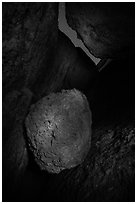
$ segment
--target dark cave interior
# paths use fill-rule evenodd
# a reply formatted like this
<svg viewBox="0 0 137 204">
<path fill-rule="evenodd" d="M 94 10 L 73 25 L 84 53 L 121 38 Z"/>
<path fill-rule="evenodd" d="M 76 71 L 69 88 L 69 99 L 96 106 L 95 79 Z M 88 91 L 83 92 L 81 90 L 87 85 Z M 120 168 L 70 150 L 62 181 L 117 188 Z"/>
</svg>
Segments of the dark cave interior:
<svg viewBox="0 0 137 204">
<path fill-rule="evenodd" d="M 75 46 L 69 36 L 59 29 L 58 14 L 59 16 L 59 3 L 47 2 L 41 3 L 12 3 L 2 3 L 2 201 L 48 201 L 57 202 L 61 201 L 78 202 L 84 201 L 93 202 L 111 202 L 115 201 L 130 202 L 135 200 L 135 3 L 65 3 L 65 8 L 66 20 L 68 24 L 76 33 L 85 47 L 84 51 L 79 47 Z M 56 145 L 58 152 L 52 147 L 55 154 L 62 154 L 64 161 L 62 169 L 60 167 L 62 160 L 55 164 L 54 158 L 49 149 L 47 136 L 54 132 L 47 132 L 44 138 L 40 144 L 44 141 L 45 149 L 34 147 L 34 140 L 39 140 L 41 132 L 46 130 L 41 128 L 42 115 L 48 118 L 51 114 L 51 106 L 58 111 L 62 110 L 63 105 L 58 105 L 59 100 L 61 104 L 65 104 L 67 117 L 69 122 L 65 122 L 64 116 L 62 112 L 60 114 L 65 125 L 65 131 L 61 125 L 58 129 L 58 135 L 62 136 L 67 135 L 67 141 L 71 150 L 66 153 L 64 152 L 68 150 L 66 146 L 61 146 L 58 141 Z M 45 160 L 45 156 L 49 154 L 48 159 L 54 165 L 51 167 L 59 168 L 59 171 L 52 173 L 44 169 L 47 161 L 42 162 L 41 157 L 41 150 Z M 93 57 L 93 61 L 85 52 L 86 48 Z M 69 164 L 66 158 L 73 159 L 74 156 L 73 165 Z M 76 151 L 73 147 L 75 142 L 79 142 Z M 75 136 L 72 141 L 70 132 L 74 132 Z M 91 111 L 92 119 L 87 116 Z M 96 58 L 100 59 L 99 63 L 95 62 Z M 72 98 L 68 95 L 65 93 L 72 93 Z M 61 144 L 66 144 L 65 138 Z M 38 127 L 43 130 L 35 130 Z M 49 103 L 51 99 L 51 105 L 46 105 Z M 53 98 L 57 98 L 54 103 Z M 58 117 L 55 122 L 59 122 Z M 72 120 L 73 125 L 71 125 L 70 120 Z M 70 111 L 67 109 L 70 105 Z M 29 120 L 25 119 L 30 116 Z M 29 147 L 31 142 L 32 148 Z M 91 141 L 89 144 L 89 137 Z"/>
</svg>

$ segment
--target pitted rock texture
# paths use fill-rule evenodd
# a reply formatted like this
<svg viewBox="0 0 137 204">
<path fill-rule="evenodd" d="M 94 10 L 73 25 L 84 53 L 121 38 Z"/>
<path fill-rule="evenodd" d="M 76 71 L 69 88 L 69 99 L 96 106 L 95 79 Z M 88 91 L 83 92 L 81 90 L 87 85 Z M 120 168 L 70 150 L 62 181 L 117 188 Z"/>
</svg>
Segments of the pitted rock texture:
<svg viewBox="0 0 137 204">
<path fill-rule="evenodd" d="M 95 57 L 104 58 L 122 57 L 125 55 L 129 54 L 129 50 L 134 49 L 134 44 L 135 34 L 134 28 L 135 20 L 135 8 L 134 3 L 67 3 L 66 10 L 66 15 L 68 23 L 71 27 L 73 29 L 77 32 L 79 38 L 83 41 L 85 45 L 89 50 Z"/>
<path fill-rule="evenodd" d="M 86 97 L 80 92 L 75 89 L 71 90 L 64 90 L 60 93 L 53 93 L 43 98 L 30 108 L 30 112 L 27 117 L 25 122 L 27 131 L 28 141 L 30 148 L 34 155 L 36 161 L 42 170 L 46 170 L 51 173 L 58 173 L 65 169 L 69 169 L 78 165 L 83 162 L 90 148 L 91 140 L 91 125 L 92 121 L 91 117 L 91 113 Z"/>
</svg>

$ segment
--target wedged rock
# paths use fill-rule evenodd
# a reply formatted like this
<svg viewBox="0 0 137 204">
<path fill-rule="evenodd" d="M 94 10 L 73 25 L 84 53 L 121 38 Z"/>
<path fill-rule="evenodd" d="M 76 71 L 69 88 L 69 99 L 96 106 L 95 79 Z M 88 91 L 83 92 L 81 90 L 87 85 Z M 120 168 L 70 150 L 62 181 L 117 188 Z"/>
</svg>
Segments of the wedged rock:
<svg viewBox="0 0 137 204">
<path fill-rule="evenodd" d="M 92 138 L 90 151 L 83 163 L 76 168 L 66 171 L 62 171 L 55 180 L 54 178 L 49 182 L 51 183 L 49 193 L 54 191 L 54 197 L 51 201 L 80 202 L 120 202 L 135 201 L 135 97 L 135 68 L 135 59 L 133 57 L 125 60 L 112 60 L 99 74 L 97 82 L 94 91 L 95 92 L 94 97 L 90 99 L 90 92 L 88 97 L 90 106 L 92 107 Z M 43 202 L 45 193 L 43 192 Z"/>
<path fill-rule="evenodd" d="M 71 28 L 77 32 L 78 36 L 89 50 L 95 57 L 104 58 L 113 58 L 117 57 L 126 56 L 130 51 L 134 49 L 135 39 L 135 3 L 66 3 L 66 13 L 67 21 Z"/>
<path fill-rule="evenodd" d="M 2 31 L 3 37 L 3 74 L 3 94 L 4 96 L 9 92 L 15 89 L 19 90 L 25 86 L 29 88 L 33 91 L 39 86 L 43 79 L 45 74 L 50 66 L 51 57 L 55 50 L 57 38 L 58 28 L 57 29 L 58 24 L 57 20 L 58 10 L 58 3 L 29 3 L 25 2 L 17 3 L 11 3 L 7 2 L 3 4 L 2 15 L 3 21 L 2 23 L 3 27 Z"/>
<path fill-rule="evenodd" d="M 41 170 L 45 170 L 51 173 L 59 173 L 63 170 L 72 168 L 83 162 L 90 148 L 91 140 L 91 125 L 92 121 L 91 117 L 91 113 L 86 97 L 80 92 L 75 89 L 69 91 L 64 90 L 60 93 L 53 93 L 43 98 L 34 105 L 33 104 L 28 115 L 25 122 L 26 126 L 29 148 L 33 152 L 34 158 Z"/>
</svg>

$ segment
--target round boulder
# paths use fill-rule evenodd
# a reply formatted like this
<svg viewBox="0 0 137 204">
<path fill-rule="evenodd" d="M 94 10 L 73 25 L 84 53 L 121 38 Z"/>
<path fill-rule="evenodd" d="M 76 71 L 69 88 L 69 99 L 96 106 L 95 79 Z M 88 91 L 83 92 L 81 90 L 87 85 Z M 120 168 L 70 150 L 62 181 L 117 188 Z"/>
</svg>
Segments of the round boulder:
<svg viewBox="0 0 137 204">
<path fill-rule="evenodd" d="M 36 104 L 32 105 L 29 113 L 26 119 L 25 123 L 27 131 L 28 142 L 30 149 L 33 153 L 35 160 L 39 166 L 41 170 L 46 170 L 51 173 L 58 173 L 65 169 L 69 169 L 78 165 L 83 162 L 90 148 L 91 140 L 91 123 L 92 125 L 91 112 L 86 97 L 79 90 L 74 89 L 72 90 L 64 90 L 60 93 L 52 93 L 38 101 Z"/>
</svg>

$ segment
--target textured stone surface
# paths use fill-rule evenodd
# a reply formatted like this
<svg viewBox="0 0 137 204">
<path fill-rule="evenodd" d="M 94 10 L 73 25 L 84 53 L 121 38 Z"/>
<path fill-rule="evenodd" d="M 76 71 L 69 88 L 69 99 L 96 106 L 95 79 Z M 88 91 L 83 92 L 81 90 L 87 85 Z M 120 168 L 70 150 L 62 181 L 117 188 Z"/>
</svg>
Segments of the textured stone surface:
<svg viewBox="0 0 137 204">
<path fill-rule="evenodd" d="M 3 78 L 2 131 L 3 170 L 2 174 L 3 190 L 3 201 L 80 201 L 111 201 L 135 201 L 135 157 L 134 152 L 135 148 L 134 113 L 134 80 L 135 82 L 134 73 L 134 54 L 128 48 L 129 39 L 127 35 L 130 31 L 129 22 L 135 12 L 130 12 L 130 16 L 126 12 L 125 19 L 129 16 L 128 21 L 119 20 L 119 32 L 122 26 L 127 26 L 122 35 L 123 39 L 114 44 L 114 49 L 118 44 L 123 50 L 123 56 L 128 49 L 130 56 L 123 60 L 114 60 L 109 64 L 101 72 L 97 74 L 96 83 L 93 82 L 94 76 L 94 65 L 86 55 L 72 45 L 68 38 L 59 32 L 58 37 L 57 22 L 57 4 L 51 3 L 3 3 Z M 72 132 L 85 132 L 82 127 L 75 119 L 79 118 L 84 122 L 83 127 L 90 127 L 91 123 L 88 124 L 83 118 L 90 114 L 87 106 L 87 113 L 77 105 L 71 106 L 72 110 L 66 111 L 67 117 L 60 109 L 61 105 L 52 105 L 51 100 L 45 99 L 46 106 L 41 98 L 51 92 L 57 92 L 63 89 L 71 89 L 75 87 L 85 93 L 92 111 L 93 120 L 91 147 L 88 138 L 88 133 L 81 134 L 80 138 L 82 138 L 80 145 L 83 144 L 82 151 L 77 152 L 77 148 L 67 148 L 71 144 L 75 144 L 78 138 L 78 134 L 73 138 L 63 141 L 54 139 L 54 133 L 59 136 L 65 135 L 67 139 Z M 44 135 L 43 118 L 45 115 L 45 107 L 48 109 L 46 113 L 49 120 L 46 127 L 49 128 L 46 135 L 51 136 L 43 145 L 49 145 L 49 149 L 44 149 L 39 140 L 35 143 L 39 149 L 34 149 L 35 142 L 32 134 L 39 136 Z M 28 112 L 29 126 L 31 131 L 28 138 L 24 123 Z M 63 154 L 69 149 L 68 152 L 74 155 L 75 162 L 67 163 L 67 159 L 70 154 L 66 154 L 64 159 Z M 111 26 L 115 25 L 115 21 L 121 15 L 123 15 L 123 8 L 119 7 L 114 20 Z M 50 111 L 54 114 L 53 109 L 61 113 L 51 121 Z M 42 168 L 46 168 L 50 172 L 62 172 L 58 174 L 50 174 L 46 171 L 41 171 Z M 62 94 L 53 94 L 57 99 L 66 94 L 66 91 Z M 60 152 L 62 161 L 58 163 L 58 154 L 53 154 Z M 32 106 L 32 111 L 29 113 L 29 109 L 30 105 L 38 101 L 38 103 Z M 59 128 L 52 129 L 55 122 L 58 124 Z M 47 157 L 40 153 L 45 151 L 49 153 Z M 32 90 L 34 94 L 28 89 L 23 89 L 24 85 Z M 93 87 L 94 97 L 89 87 Z M 47 161 L 53 165 L 46 167 Z M 104 52 L 99 46 L 102 57 Z M 115 56 L 116 50 L 113 50 L 113 56 Z M 60 145 L 65 142 L 65 148 Z M 27 141 L 30 145 L 31 152 L 28 147 Z M 69 116 L 73 118 L 71 124 Z M 120 9 L 122 14 L 117 15 Z M 109 53 L 112 56 L 110 45 Z M 34 160 L 34 154 L 37 161 L 37 164 Z M 130 29 L 135 29 L 133 24 Z M 85 135 L 87 135 L 87 140 L 84 140 Z M 58 119 L 61 114 L 60 123 Z M 128 38 L 125 44 L 125 37 Z M 98 43 L 96 40 L 95 45 L 99 45 Z M 118 52 L 116 56 L 121 56 Z M 127 47 L 123 48 L 124 43 Z M 55 147 L 60 146 L 59 150 Z M 85 15 L 89 12 L 86 10 Z M 64 118 L 66 122 L 62 122 Z M 81 142 L 85 141 L 85 145 Z M 49 124 L 50 121 L 54 122 Z M 62 171 L 63 168 L 67 169 Z"/>
<path fill-rule="evenodd" d="M 77 168 L 71 170 L 67 172 L 63 172 L 58 176 L 56 180 L 49 181 L 52 183 L 50 190 L 52 192 L 56 192 L 56 196 L 51 201 L 76 202 L 128 202 L 126 201 L 135 202 L 135 132 L 134 125 L 127 125 L 122 122 L 118 124 L 116 123 L 109 125 L 103 125 L 93 130 L 94 133 L 92 137 L 92 141 L 90 151 L 84 162 Z M 44 191 L 43 194 L 44 197 Z"/>
<path fill-rule="evenodd" d="M 25 2 L 15 3 L 4 2 L 2 8 L 3 8 L 2 13 L 3 23 L 2 21 L 3 30 L 2 28 L 3 46 L 3 71 L 3 93 L 4 95 L 8 92 L 15 89 L 18 90 L 25 86 L 29 87 L 31 90 L 35 90 L 37 91 L 36 87 L 42 83 L 45 78 L 44 76 L 50 66 L 50 59 L 53 54 L 56 45 L 58 28 L 57 30 L 57 13 L 58 3 L 29 3 Z"/>
<path fill-rule="evenodd" d="M 32 94 L 29 89 L 25 89 L 21 91 L 13 91 L 6 96 L 4 101 L 3 102 L 3 115 L 2 117 L 3 121 L 2 125 L 3 135 L 3 141 L 2 139 L 3 145 L 3 150 L 2 148 L 3 156 L 3 163 L 2 161 L 3 167 L 3 198 L 10 196 L 12 197 L 15 193 L 18 187 L 18 183 L 22 177 L 27 167 L 28 163 L 28 154 L 26 142 L 25 138 L 23 125 L 28 109 L 29 106 L 31 102 Z"/>
<path fill-rule="evenodd" d="M 134 38 L 135 34 L 134 27 L 135 12 L 134 3 L 67 3 L 66 10 L 66 15 L 68 23 L 77 33 L 91 53 L 95 56 L 101 58 L 105 58 L 120 57 L 128 54 L 130 49 L 134 49 L 134 43 L 135 39 Z"/>
<path fill-rule="evenodd" d="M 88 152 L 90 147 L 91 133 L 91 113 L 85 96 L 80 92 L 75 89 L 68 91 L 63 90 L 61 93 L 51 94 L 45 97 L 32 106 L 29 114 L 27 117 L 25 122 L 27 131 L 28 141 L 30 148 L 34 155 L 36 161 L 42 170 L 46 170 L 52 173 L 58 173 L 64 169 L 68 169 L 76 166 L 82 162 L 85 158 Z"/>
</svg>

